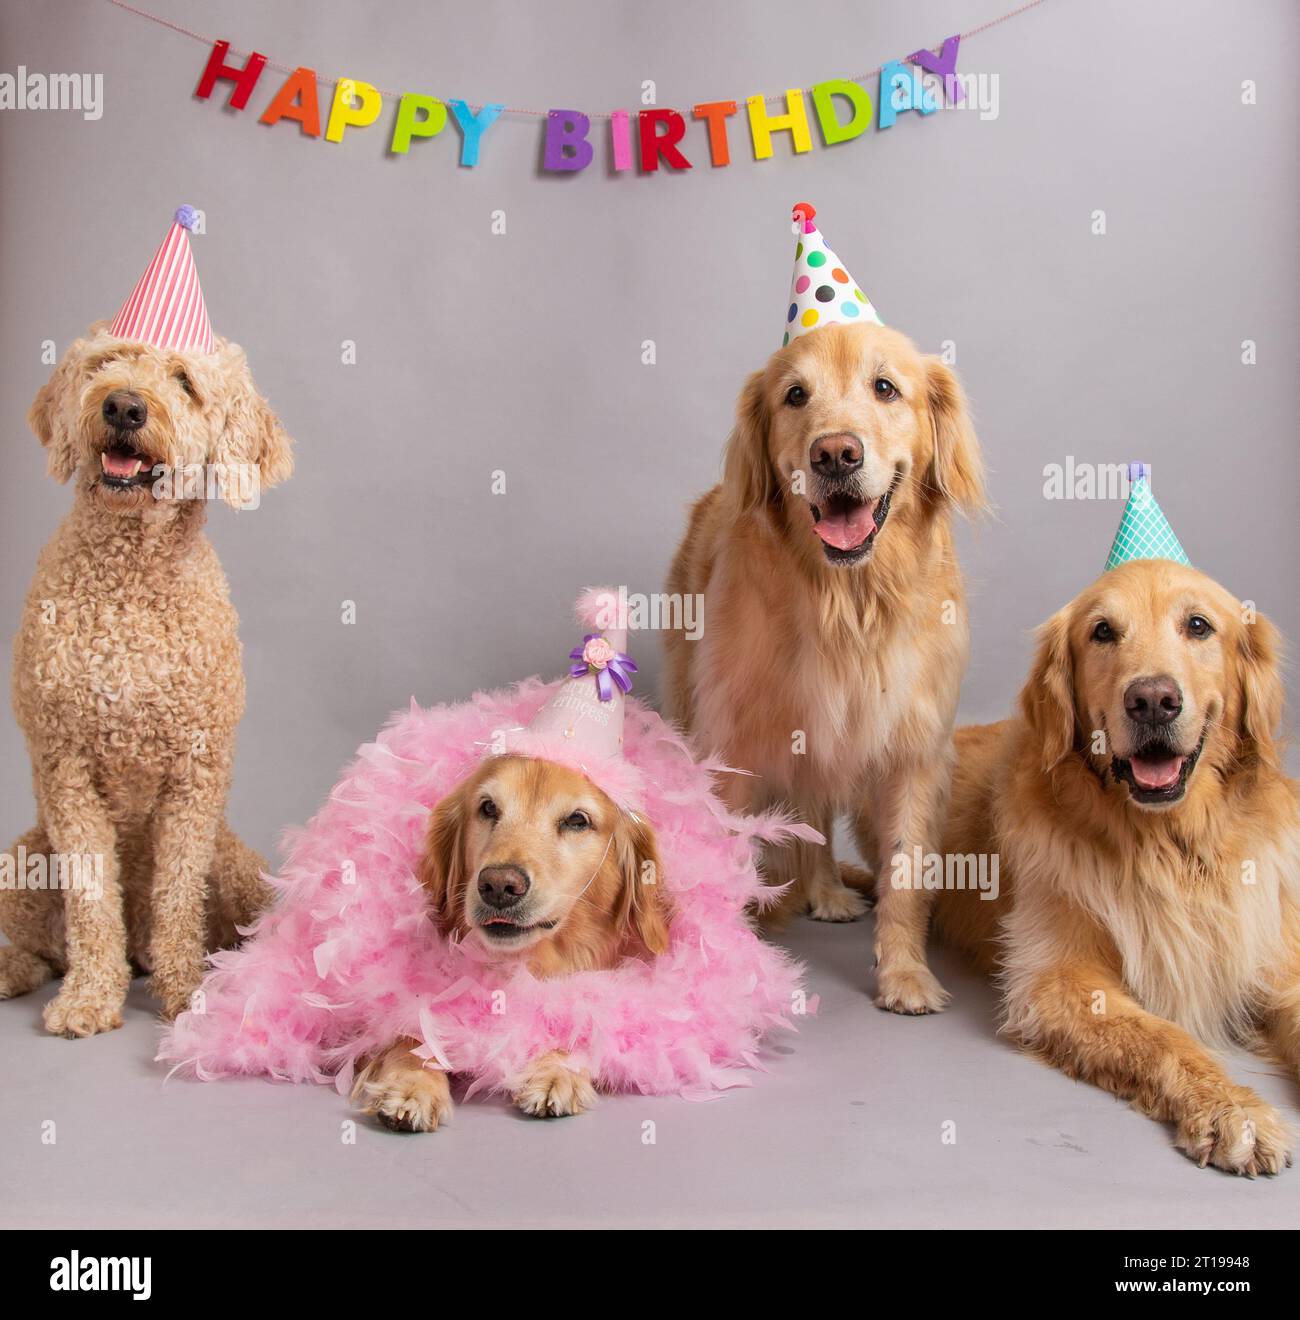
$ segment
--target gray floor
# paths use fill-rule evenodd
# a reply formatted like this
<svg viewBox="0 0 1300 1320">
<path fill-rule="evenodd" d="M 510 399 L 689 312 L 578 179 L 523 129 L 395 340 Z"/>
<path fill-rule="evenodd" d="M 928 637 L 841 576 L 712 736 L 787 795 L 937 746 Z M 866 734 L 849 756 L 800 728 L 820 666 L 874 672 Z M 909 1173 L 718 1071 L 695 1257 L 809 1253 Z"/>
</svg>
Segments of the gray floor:
<svg viewBox="0 0 1300 1320">
<path fill-rule="evenodd" d="M 163 1226 L 867 1226 L 929 1228 L 952 1226 L 1281 1227 L 1300 1224 L 1300 1168 L 1254 1183 L 1195 1167 L 1172 1149 L 1169 1132 L 1099 1092 L 1018 1055 L 992 1034 L 990 991 L 940 950 L 934 962 L 956 1002 L 944 1016 L 906 1020 L 875 1011 L 864 996 L 870 928 L 799 922 L 788 937 L 822 999 L 818 1016 L 778 1042 L 769 1073 L 711 1103 L 608 1096 L 587 1116 L 545 1123 L 520 1117 L 502 1101 L 477 1099 L 459 1107 L 453 1125 L 431 1136 L 403 1136 L 359 1125 L 354 1145 L 344 1141 L 349 1111 L 335 1091 L 254 1081 L 166 1082 L 152 1059 L 157 1030 L 142 982 L 131 993 L 124 1030 L 72 1043 L 41 1032 L 38 1010 L 55 988 L 0 1005 L 0 1056 L 5 1060 L 4 1121 L 0 1134 L 0 1227 Z M 1243 1055 L 1231 1061 L 1234 1074 L 1297 1118 L 1295 1090 L 1260 1061 Z"/>
</svg>

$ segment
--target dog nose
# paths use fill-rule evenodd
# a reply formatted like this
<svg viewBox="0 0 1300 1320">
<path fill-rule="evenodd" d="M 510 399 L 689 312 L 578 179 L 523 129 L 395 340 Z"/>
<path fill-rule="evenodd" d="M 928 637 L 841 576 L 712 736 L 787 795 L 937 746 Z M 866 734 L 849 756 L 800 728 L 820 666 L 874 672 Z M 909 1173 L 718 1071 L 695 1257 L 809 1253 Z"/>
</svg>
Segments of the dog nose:
<svg viewBox="0 0 1300 1320">
<path fill-rule="evenodd" d="M 493 864 L 482 868 L 478 878 L 478 892 L 483 901 L 489 906 L 498 910 L 508 909 L 518 903 L 530 887 L 530 880 L 523 868 L 510 864 Z"/>
<path fill-rule="evenodd" d="M 810 447 L 809 462 L 814 471 L 825 477 L 842 477 L 857 471 L 863 464 L 863 447 L 856 437 L 845 432 L 818 438 Z"/>
<path fill-rule="evenodd" d="M 105 422 L 116 429 L 133 431 L 138 430 L 145 425 L 148 416 L 146 402 L 138 395 L 129 391 L 113 391 L 105 399 L 102 406 L 102 415 Z"/>
<path fill-rule="evenodd" d="M 1182 710 L 1182 695 L 1178 684 L 1168 676 L 1140 678 L 1129 685 L 1124 695 L 1124 704 L 1127 715 L 1135 723 L 1156 726 L 1167 724 L 1176 719 Z"/>
</svg>

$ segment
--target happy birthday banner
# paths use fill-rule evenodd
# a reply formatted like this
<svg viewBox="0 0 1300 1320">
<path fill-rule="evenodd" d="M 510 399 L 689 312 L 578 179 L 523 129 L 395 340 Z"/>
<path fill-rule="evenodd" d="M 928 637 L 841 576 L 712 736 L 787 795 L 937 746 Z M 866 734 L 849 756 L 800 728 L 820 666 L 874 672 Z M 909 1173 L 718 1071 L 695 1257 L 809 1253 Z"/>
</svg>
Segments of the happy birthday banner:
<svg viewBox="0 0 1300 1320">
<path fill-rule="evenodd" d="M 527 110 L 491 102 L 479 104 L 417 92 L 387 92 L 357 77 L 322 78 L 311 66 L 285 66 L 255 51 L 240 59 L 227 40 L 205 36 L 119 0 L 110 3 L 211 46 L 194 94 L 205 102 L 221 89 L 229 110 L 244 111 L 268 68 L 285 74 L 257 121 L 264 125 L 295 124 L 303 137 L 325 140 L 338 145 L 350 133 L 372 128 L 380 118 L 386 100 L 396 100 L 396 109 L 385 129 L 390 154 L 409 155 L 414 143 L 439 137 L 452 121 L 460 137 L 459 165 L 477 167 L 486 135 L 503 114 L 544 118 L 543 168 L 554 173 L 586 170 L 602 148 L 614 173 L 692 169 L 684 145 L 699 159 L 701 148 L 687 142 L 688 118 L 679 110 L 657 107 L 590 114 L 574 109 Z M 961 41 L 1037 7 L 1043 0 L 1031 1 L 968 32 L 944 38 L 938 53 L 925 48 L 854 78 L 834 78 L 815 84 L 809 91 L 812 115 L 803 89 L 791 88 L 782 96 L 751 95 L 743 100 L 753 158 L 759 162 L 772 157 L 774 134 L 788 134 L 793 154 L 808 153 L 812 147 L 811 118 L 815 118 L 825 147 L 860 138 L 872 125 L 886 131 L 907 111 L 926 117 L 940 108 L 940 99 L 921 74 L 936 75 L 949 105 L 959 103 L 965 94 L 956 69 Z M 739 104 L 732 98 L 695 103 L 689 119 L 700 126 L 712 166 L 729 166 Z M 320 86 L 334 88 L 323 118 Z M 876 104 L 863 84 L 878 78 Z M 593 121 L 606 121 L 608 129 L 593 136 Z"/>
</svg>

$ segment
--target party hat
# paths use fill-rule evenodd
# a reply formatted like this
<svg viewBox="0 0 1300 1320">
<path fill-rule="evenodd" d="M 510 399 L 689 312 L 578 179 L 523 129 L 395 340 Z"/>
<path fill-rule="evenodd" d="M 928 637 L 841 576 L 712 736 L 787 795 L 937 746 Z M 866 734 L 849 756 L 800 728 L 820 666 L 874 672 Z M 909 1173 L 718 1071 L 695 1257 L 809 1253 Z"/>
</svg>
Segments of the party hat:
<svg viewBox="0 0 1300 1320">
<path fill-rule="evenodd" d="M 625 712 L 624 695 L 630 691 L 637 665 L 625 651 L 627 643 L 626 610 L 620 607 L 619 595 L 613 588 L 594 588 L 584 593 L 577 603 L 578 618 L 588 628 L 581 641 L 570 650 L 568 675 L 529 724 L 529 733 L 546 740 L 562 740 L 575 758 L 605 759 L 621 755 Z"/>
<path fill-rule="evenodd" d="M 182 206 L 175 213 L 174 222 L 149 265 L 112 323 L 109 331 L 113 336 L 163 349 L 210 353 L 213 348 L 213 335 L 190 246 L 189 233 L 196 224 L 197 214 L 191 206 Z"/>
<path fill-rule="evenodd" d="M 815 207 L 802 201 L 793 207 L 793 218 L 800 233 L 795 254 L 795 262 L 787 308 L 783 346 L 798 336 L 830 324 L 851 324 L 865 321 L 884 324 L 867 296 L 851 277 L 843 263 L 828 245 L 814 222 Z"/>
<path fill-rule="evenodd" d="M 1105 566 L 1108 570 L 1128 561 L 1140 559 L 1168 559 L 1186 565 L 1190 561 L 1150 488 L 1150 468 L 1144 463 L 1137 462 L 1129 464 L 1130 493 Z"/>
</svg>

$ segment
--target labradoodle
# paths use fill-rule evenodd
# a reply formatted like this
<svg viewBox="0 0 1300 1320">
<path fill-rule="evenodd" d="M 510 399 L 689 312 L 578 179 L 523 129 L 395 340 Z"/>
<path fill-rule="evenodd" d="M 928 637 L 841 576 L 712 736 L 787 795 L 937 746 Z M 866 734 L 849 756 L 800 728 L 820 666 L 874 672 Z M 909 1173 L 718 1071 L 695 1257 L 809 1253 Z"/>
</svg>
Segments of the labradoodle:
<svg viewBox="0 0 1300 1320">
<path fill-rule="evenodd" d="M 105 321 L 73 344 L 33 402 L 28 421 L 48 452 L 49 474 L 76 487 L 74 506 L 40 556 L 15 644 L 12 699 L 32 760 L 38 823 L 0 861 L 10 873 L 0 890 L 0 928 L 11 942 L 0 950 L 0 998 L 23 994 L 61 973 L 64 985 L 43 1012 L 46 1029 L 71 1039 L 119 1027 L 133 966 L 152 972 L 152 988 L 168 1018 L 187 1007 L 210 948 L 232 944 L 263 903 L 262 858 L 237 838 L 223 819 L 245 691 L 236 616 L 216 553 L 203 532 L 207 495 L 246 505 L 251 490 L 276 484 L 292 472 L 290 440 L 254 386 L 242 349 L 218 337 L 211 353 L 168 351 L 112 337 Z"/>
</svg>

